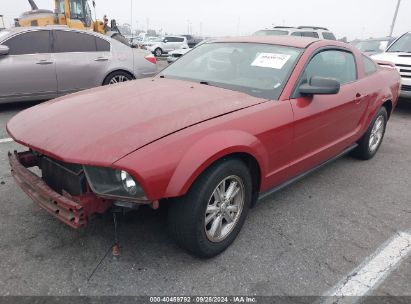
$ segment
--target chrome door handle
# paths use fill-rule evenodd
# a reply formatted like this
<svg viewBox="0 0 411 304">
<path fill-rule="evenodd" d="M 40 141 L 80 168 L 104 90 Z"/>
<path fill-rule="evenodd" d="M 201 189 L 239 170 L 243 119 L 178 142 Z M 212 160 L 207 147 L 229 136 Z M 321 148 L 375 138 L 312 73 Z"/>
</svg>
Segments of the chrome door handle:
<svg viewBox="0 0 411 304">
<path fill-rule="evenodd" d="M 42 65 L 49 65 L 54 63 L 51 61 L 45 60 L 41 60 L 39 61 L 35 64 Z"/>
<path fill-rule="evenodd" d="M 99 62 L 104 61 L 108 61 L 109 59 L 105 57 L 99 57 L 94 60 L 95 61 Z"/>
</svg>

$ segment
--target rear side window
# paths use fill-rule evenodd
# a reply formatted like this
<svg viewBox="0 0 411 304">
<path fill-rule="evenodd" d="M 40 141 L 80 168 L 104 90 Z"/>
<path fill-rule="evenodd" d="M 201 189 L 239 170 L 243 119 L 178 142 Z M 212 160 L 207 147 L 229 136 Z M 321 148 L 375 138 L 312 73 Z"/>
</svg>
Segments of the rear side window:
<svg viewBox="0 0 411 304">
<path fill-rule="evenodd" d="M 302 37 L 306 37 L 319 38 L 319 37 L 318 33 L 314 32 L 294 32 L 290 35 L 293 36 Z"/>
<path fill-rule="evenodd" d="M 304 73 L 303 82 L 307 82 L 311 77 L 316 76 L 328 78 L 333 78 L 337 80 L 342 84 L 348 83 L 357 80 L 357 70 L 355 60 L 353 55 L 349 52 L 337 50 L 326 50 L 315 55 L 311 60 L 306 69 Z"/>
<path fill-rule="evenodd" d="M 95 36 L 97 47 L 97 51 L 102 52 L 109 52 L 110 50 L 110 43 L 107 41 L 103 39 L 96 37 Z"/>
<path fill-rule="evenodd" d="M 17 36 L 10 38 L 2 44 L 9 47 L 10 51 L 9 55 L 37 54 L 40 53 L 51 53 L 50 41 L 49 36 L 50 36 L 49 31 L 34 31 L 32 32 L 23 33 Z"/>
<path fill-rule="evenodd" d="M 336 40 L 336 38 L 333 33 L 329 32 L 323 32 L 323 38 L 327 40 Z"/>
<path fill-rule="evenodd" d="M 364 70 L 366 75 L 370 75 L 376 72 L 377 70 L 377 68 L 375 62 L 369 58 L 363 55 L 362 54 L 362 59 L 364 67 Z"/>
<path fill-rule="evenodd" d="M 308 37 L 319 38 L 319 36 L 317 32 L 302 32 L 302 36 L 304 37 Z"/>
<path fill-rule="evenodd" d="M 176 40 L 176 42 L 184 42 L 184 38 L 175 38 Z"/>
<path fill-rule="evenodd" d="M 67 31 L 54 31 L 54 50 L 56 53 L 69 52 L 96 52 L 97 50 L 95 36 L 82 33 Z"/>
</svg>

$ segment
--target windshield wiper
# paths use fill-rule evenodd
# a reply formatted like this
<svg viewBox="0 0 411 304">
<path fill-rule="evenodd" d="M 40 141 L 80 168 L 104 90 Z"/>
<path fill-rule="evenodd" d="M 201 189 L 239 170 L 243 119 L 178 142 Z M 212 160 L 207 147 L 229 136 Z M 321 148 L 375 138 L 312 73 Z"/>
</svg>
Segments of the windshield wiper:
<svg viewBox="0 0 411 304">
<path fill-rule="evenodd" d="M 158 76 L 163 79 L 166 77 L 163 75 Z"/>
<path fill-rule="evenodd" d="M 207 85 L 208 85 L 210 84 L 206 81 L 200 81 L 200 84 Z"/>
</svg>

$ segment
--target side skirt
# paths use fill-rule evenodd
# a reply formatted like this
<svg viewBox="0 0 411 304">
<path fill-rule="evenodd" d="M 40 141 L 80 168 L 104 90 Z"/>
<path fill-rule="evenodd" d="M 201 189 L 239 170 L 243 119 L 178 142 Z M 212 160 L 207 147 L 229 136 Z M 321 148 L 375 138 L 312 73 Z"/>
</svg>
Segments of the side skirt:
<svg viewBox="0 0 411 304">
<path fill-rule="evenodd" d="M 344 156 L 353 150 L 359 145 L 355 144 L 344 150 L 339 154 L 332 158 L 309 170 L 302 173 L 285 182 L 266 191 L 259 194 L 258 201 L 259 201 L 267 197 L 300 180 L 304 178 L 314 172 L 328 165 L 338 159 Z"/>
</svg>

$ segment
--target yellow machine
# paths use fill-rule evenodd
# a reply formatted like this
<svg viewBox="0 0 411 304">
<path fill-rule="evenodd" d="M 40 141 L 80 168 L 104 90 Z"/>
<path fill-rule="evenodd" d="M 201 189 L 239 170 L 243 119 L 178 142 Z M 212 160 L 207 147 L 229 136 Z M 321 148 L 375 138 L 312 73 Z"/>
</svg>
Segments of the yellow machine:
<svg viewBox="0 0 411 304">
<path fill-rule="evenodd" d="M 32 10 L 24 13 L 20 17 L 15 20 L 16 26 L 20 26 L 24 27 L 31 26 L 64 25 L 72 28 L 93 30 L 93 31 L 101 33 L 106 33 L 107 23 L 97 20 L 93 20 L 91 10 L 87 0 L 55 0 L 55 7 L 54 12 L 49 10 L 39 9 L 33 0 L 29 0 Z"/>
</svg>

